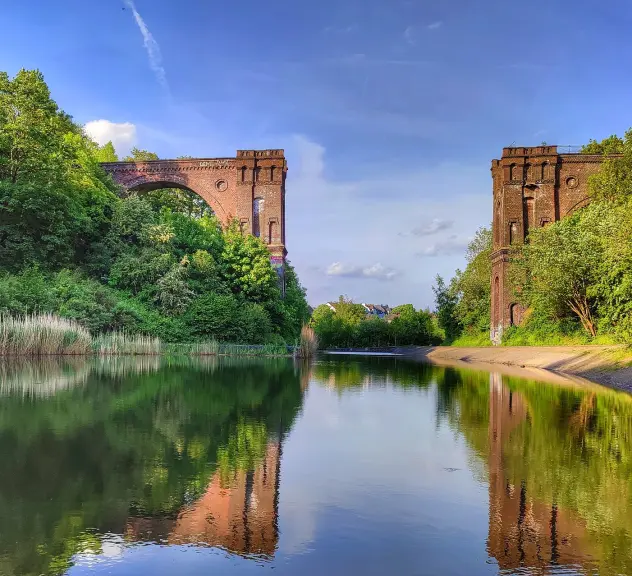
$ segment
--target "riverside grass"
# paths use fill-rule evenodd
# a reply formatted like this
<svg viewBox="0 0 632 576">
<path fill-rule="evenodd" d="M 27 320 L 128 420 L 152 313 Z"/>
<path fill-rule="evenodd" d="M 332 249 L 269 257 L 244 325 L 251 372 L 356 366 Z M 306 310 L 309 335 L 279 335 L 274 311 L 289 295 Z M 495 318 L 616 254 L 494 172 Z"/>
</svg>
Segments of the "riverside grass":
<svg viewBox="0 0 632 576">
<path fill-rule="evenodd" d="M 268 344 L 260 346 L 240 345 L 207 341 L 178 344 L 163 343 L 159 338 L 140 334 L 130 334 L 116 331 L 92 336 L 87 329 L 75 321 L 50 314 L 33 314 L 18 317 L 0 314 L 0 356 L 30 356 L 85 355 L 109 356 L 122 355 L 140 355 L 237 356 L 288 356 L 288 347 L 283 344 Z"/>
</svg>

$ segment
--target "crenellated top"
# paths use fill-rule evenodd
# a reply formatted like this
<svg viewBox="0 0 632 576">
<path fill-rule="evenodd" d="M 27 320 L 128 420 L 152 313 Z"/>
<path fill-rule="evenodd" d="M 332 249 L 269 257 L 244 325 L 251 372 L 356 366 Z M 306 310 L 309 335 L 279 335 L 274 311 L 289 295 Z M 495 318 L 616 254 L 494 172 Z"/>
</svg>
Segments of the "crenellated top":
<svg viewBox="0 0 632 576">
<path fill-rule="evenodd" d="M 529 147 L 509 147 L 503 148 L 502 158 L 511 157 L 541 156 L 552 155 L 558 155 L 557 145 L 547 146 Z"/>
</svg>

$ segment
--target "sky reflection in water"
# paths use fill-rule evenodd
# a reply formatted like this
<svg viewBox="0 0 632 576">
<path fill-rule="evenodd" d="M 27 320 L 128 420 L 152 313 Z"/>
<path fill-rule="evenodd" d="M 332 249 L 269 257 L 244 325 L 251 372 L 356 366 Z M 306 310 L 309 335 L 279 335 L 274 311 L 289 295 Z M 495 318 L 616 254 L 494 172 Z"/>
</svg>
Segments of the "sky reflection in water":
<svg viewBox="0 0 632 576">
<path fill-rule="evenodd" d="M 632 574 L 632 396 L 596 387 L 557 386 L 480 372 L 422 365 L 395 358 L 328 357 L 309 367 L 282 360 L 163 360 L 155 358 L 0 363 L 0 575 L 54 574 L 247 574 L 273 569 L 278 574 L 579 574 Z"/>
</svg>

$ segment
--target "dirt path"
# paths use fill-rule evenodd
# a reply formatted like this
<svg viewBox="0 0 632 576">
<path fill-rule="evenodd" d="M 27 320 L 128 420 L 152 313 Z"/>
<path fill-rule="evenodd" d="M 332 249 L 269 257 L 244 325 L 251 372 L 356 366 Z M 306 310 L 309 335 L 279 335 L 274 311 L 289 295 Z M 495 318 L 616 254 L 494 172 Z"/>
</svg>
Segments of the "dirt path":
<svg viewBox="0 0 632 576">
<path fill-rule="evenodd" d="M 632 349 L 624 346 L 575 346 L 563 347 L 486 347 L 476 348 L 440 347 L 428 347 L 416 349 L 414 356 L 439 364 L 464 364 L 489 368 L 490 364 L 505 368 L 501 372 L 515 372 L 507 368 L 517 368 L 540 372 L 544 370 L 550 373 L 574 376 L 607 386 L 632 392 Z"/>
</svg>

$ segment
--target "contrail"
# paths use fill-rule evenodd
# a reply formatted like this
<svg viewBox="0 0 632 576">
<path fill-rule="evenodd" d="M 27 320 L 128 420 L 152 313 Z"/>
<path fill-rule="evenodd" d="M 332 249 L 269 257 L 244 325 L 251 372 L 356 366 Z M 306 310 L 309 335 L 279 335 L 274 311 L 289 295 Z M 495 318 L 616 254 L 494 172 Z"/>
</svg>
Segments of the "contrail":
<svg viewBox="0 0 632 576">
<path fill-rule="evenodd" d="M 144 46 L 147 52 L 150 65 L 160 85 L 168 90 L 168 85 L 165 71 L 162 65 L 161 51 L 159 45 L 149 30 L 140 14 L 138 12 L 132 0 L 125 0 L 125 2 L 132 11 L 133 15 L 143 37 L 144 42 Z"/>
</svg>

